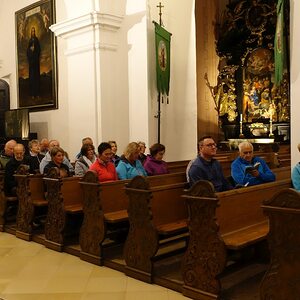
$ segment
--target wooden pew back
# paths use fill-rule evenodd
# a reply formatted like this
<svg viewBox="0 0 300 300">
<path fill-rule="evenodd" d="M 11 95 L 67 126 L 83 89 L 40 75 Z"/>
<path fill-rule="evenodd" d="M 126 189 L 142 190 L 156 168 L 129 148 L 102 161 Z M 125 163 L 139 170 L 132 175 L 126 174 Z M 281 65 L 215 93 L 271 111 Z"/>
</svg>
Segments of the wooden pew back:
<svg viewBox="0 0 300 300">
<path fill-rule="evenodd" d="M 285 189 L 277 193 L 273 198 L 264 200 L 262 207 L 264 212 L 268 217 L 270 224 L 270 230 L 268 236 L 268 242 L 271 255 L 270 264 L 260 286 L 260 299 L 295 299 L 299 293 L 299 285 L 298 279 L 300 276 L 300 259 L 299 255 L 300 241 L 299 231 L 300 229 L 300 193 L 293 189 Z"/>
<path fill-rule="evenodd" d="M 189 190 L 188 195 L 184 196 L 187 201 L 189 212 L 189 223 L 190 239 L 188 247 L 183 260 L 183 277 L 185 284 L 183 290 L 184 295 L 198 299 L 209 293 L 214 300 L 218 298 L 221 290 L 220 275 L 226 266 L 227 249 L 239 250 L 266 238 L 268 231 L 268 221 L 262 212 L 260 206 L 263 201 L 272 197 L 278 190 L 282 190 L 291 186 L 291 179 L 285 179 L 270 183 L 218 193 L 214 193 L 214 189 L 210 182 L 204 181 L 199 181 Z M 207 268 L 207 260 L 215 267 L 213 268 Z M 203 253 L 205 259 L 200 255 L 195 256 L 195 253 Z M 188 274 L 195 274 L 192 279 Z"/>
<path fill-rule="evenodd" d="M 126 264 L 125 273 L 129 276 L 148 282 L 152 282 L 153 278 L 153 263 L 162 241 L 170 237 L 178 237 L 187 230 L 187 211 L 183 200 L 181 196 L 186 185 L 185 176 L 183 176 L 184 182 L 173 183 L 164 185 L 153 186 L 153 182 L 141 176 L 137 176 L 126 185 L 126 192 L 129 198 L 129 204 L 128 211 L 130 227 L 124 250 L 124 255 Z"/>
<path fill-rule="evenodd" d="M 219 206 L 216 212 L 217 219 L 220 226 L 220 233 L 222 235 L 266 221 L 266 219 L 260 207 L 262 201 L 271 197 L 279 190 L 289 186 L 290 184 L 290 179 L 286 180 L 263 184 L 224 192 L 216 193 L 217 198 L 219 201 Z"/>
<path fill-rule="evenodd" d="M 79 182 L 81 178 L 79 177 L 68 177 L 66 178 L 62 178 L 61 193 L 62 198 L 63 196 L 63 201 L 64 207 L 67 211 L 70 207 L 75 207 L 75 206 L 79 207 L 83 205 L 83 196 L 82 189 L 79 183 Z"/>
<path fill-rule="evenodd" d="M 186 206 L 181 196 L 185 187 L 185 182 L 174 184 L 168 184 L 163 186 L 153 187 L 151 186 L 151 182 L 149 182 L 152 193 L 152 198 L 150 201 L 150 205 L 152 213 L 153 219 L 153 224 L 157 227 L 164 224 L 176 222 L 178 220 L 187 219 L 187 211 Z"/>
</svg>

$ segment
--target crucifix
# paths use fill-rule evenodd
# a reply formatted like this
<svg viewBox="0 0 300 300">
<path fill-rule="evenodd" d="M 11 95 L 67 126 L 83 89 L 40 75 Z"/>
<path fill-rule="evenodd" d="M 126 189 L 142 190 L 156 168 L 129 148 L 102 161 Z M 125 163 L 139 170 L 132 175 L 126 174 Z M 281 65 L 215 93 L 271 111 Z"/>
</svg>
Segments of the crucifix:
<svg viewBox="0 0 300 300">
<path fill-rule="evenodd" d="M 159 8 L 159 25 L 162 25 L 162 18 L 161 20 L 162 12 L 162 8 L 165 6 L 161 5 L 161 2 L 158 3 L 160 4 L 155 7 Z"/>
</svg>

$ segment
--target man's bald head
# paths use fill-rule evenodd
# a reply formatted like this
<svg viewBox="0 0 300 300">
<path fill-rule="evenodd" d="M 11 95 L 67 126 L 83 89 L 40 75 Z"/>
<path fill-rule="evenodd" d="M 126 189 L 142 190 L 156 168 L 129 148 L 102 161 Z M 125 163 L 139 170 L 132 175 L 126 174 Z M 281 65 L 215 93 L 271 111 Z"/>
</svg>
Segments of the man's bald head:
<svg viewBox="0 0 300 300">
<path fill-rule="evenodd" d="M 25 149 L 23 145 L 21 144 L 16 144 L 16 146 L 15 146 L 13 151 L 15 159 L 18 161 L 22 161 L 24 159 Z"/>
<path fill-rule="evenodd" d="M 14 153 L 14 148 L 17 144 L 18 143 L 14 140 L 10 140 L 5 144 L 4 151 L 5 155 L 12 157 Z"/>
</svg>

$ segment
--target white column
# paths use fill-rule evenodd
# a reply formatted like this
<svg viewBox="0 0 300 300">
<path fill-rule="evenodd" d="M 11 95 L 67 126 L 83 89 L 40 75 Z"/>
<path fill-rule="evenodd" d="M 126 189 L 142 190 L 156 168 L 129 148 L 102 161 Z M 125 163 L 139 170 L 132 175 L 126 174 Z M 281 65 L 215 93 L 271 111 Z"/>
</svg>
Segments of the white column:
<svg viewBox="0 0 300 300">
<path fill-rule="evenodd" d="M 93 138 L 96 145 L 104 139 L 105 130 L 110 126 L 102 123 L 105 113 L 103 109 L 106 99 L 104 99 L 102 84 L 105 80 L 101 79 L 106 75 L 102 72 L 101 57 L 101 52 L 116 52 L 117 48 L 116 33 L 119 29 L 123 17 L 114 15 L 101 13 L 94 11 L 87 14 L 65 21 L 57 23 L 50 27 L 57 37 L 65 39 L 66 43 L 66 49 L 65 54 L 67 62 L 67 87 L 62 88 L 67 90 L 65 94 L 68 99 L 59 99 L 59 101 L 67 101 L 68 105 L 68 114 L 65 118 L 69 125 L 69 145 L 77 145 L 82 137 L 89 136 Z M 72 149 L 74 155 L 78 149 Z"/>
</svg>

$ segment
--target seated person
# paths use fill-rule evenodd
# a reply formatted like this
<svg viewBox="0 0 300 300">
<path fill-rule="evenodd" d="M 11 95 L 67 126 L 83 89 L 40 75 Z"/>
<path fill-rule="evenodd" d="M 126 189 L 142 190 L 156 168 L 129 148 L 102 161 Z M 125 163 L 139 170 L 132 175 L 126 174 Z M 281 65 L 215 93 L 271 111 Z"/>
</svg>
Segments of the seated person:
<svg viewBox="0 0 300 300">
<path fill-rule="evenodd" d="M 145 161 L 147 156 L 145 154 L 146 146 L 144 142 L 140 141 L 138 141 L 138 144 L 140 148 L 139 159 L 140 160 L 143 165 Z"/>
<path fill-rule="evenodd" d="M 195 183 L 200 180 L 207 180 L 211 182 L 214 186 L 216 192 L 226 191 L 232 189 L 232 187 L 226 179 L 223 174 L 221 164 L 217 160 L 213 158 L 216 154 L 217 148 L 216 144 L 211 136 L 204 136 L 199 140 L 198 147 L 199 154 L 197 158 L 193 161 L 189 167 L 187 179 L 191 187 Z"/>
<path fill-rule="evenodd" d="M 56 140 L 50 140 L 49 145 L 49 151 L 47 152 L 45 156 L 42 160 L 40 164 L 40 173 L 42 174 L 46 173 L 44 171 L 45 166 L 50 162 L 52 161 L 52 159 L 50 153 L 52 149 L 52 148 L 56 147 L 60 147 L 60 143 Z M 74 169 L 72 165 L 68 159 L 67 159 L 64 154 L 63 159 L 63 163 L 68 166 L 69 170 L 69 172 L 73 174 L 74 173 Z"/>
<path fill-rule="evenodd" d="M 59 147 L 53 147 L 50 151 L 51 161 L 45 166 L 44 170 L 44 174 L 47 174 L 51 168 L 56 167 L 59 169 L 60 173 L 60 177 L 66 177 L 71 176 L 71 173 L 69 169 L 68 165 L 64 164 L 64 157 L 65 153 L 63 149 Z"/>
<path fill-rule="evenodd" d="M 90 166 L 89 170 L 94 170 L 98 175 L 99 182 L 102 182 L 115 181 L 118 179 L 116 170 L 115 166 L 111 160 L 112 154 L 111 144 L 104 142 L 98 146 L 98 156 L 94 163 Z"/>
<path fill-rule="evenodd" d="M 15 179 L 14 175 L 18 168 L 21 164 L 28 165 L 28 170 L 29 168 L 29 161 L 28 157 L 25 156 L 25 149 L 23 145 L 21 144 L 16 144 L 13 151 L 13 156 L 6 165 L 5 172 L 4 183 L 4 187 L 5 195 L 8 196 L 16 196 L 16 192 L 17 182 Z"/>
<path fill-rule="evenodd" d="M 82 177 L 94 162 L 95 162 L 96 158 L 96 157 L 93 144 L 84 144 L 81 149 L 79 158 L 75 163 L 75 176 L 77 176 Z"/>
<path fill-rule="evenodd" d="M 1 151 L 0 158 L 0 169 L 5 169 L 6 165 L 10 159 L 14 156 L 14 147 L 16 146 L 17 142 L 14 140 L 10 140 L 7 142 L 6 143 L 3 151 Z"/>
<path fill-rule="evenodd" d="M 130 179 L 138 175 L 144 176 L 148 176 L 145 170 L 142 165 L 141 161 L 139 160 L 140 148 L 137 142 L 132 142 L 127 145 L 127 146 L 125 150 L 117 167 L 117 170 L 118 178 L 122 180 L 123 179 Z"/>
<path fill-rule="evenodd" d="M 30 173 L 35 174 L 40 172 L 39 169 L 40 162 L 41 162 L 44 157 L 44 155 L 40 154 L 40 144 L 38 140 L 31 140 L 28 145 L 30 154 L 29 158 L 30 168 Z"/>
<path fill-rule="evenodd" d="M 297 189 L 295 190 L 300 191 L 300 162 L 298 162 L 294 167 L 292 171 L 292 175 L 291 176 L 292 182 L 294 189 Z M 298 150 L 300 153 L 300 144 L 298 144 Z"/>
<path fill-rule="evenodd" d="M 88 137 L 86 137 L 82 139 L 82 146 L 86 144 L 91 145 L 93 146 L 93 142 L 92 138 Z M 82 156 L 81 151 L 76 155 L 75 160 L 75 161 L 77 160 Z"/>
<path fill-rule="evenodd" d="M 43 138 L 40 142 L 40 154 L 44 155 L 44 157 L 49 150 L 49 142 L 47 138 Z"/>
<path fill-rule="evenodd" d="M 258 157 L 253 157 L 253 145 L 246 141 L 239 144 L 239 157 L 236 158 L 231 165 L 231 175 L 235 182 L 238 184 L 249 186 L 254 185 L 275 181 L 275 176 L 268 166 L 266 162 L 262 159 Z M 256 164 L 256 168 L 252 167 Z"/>
<path fill-rule="evenodd" d="M 167 162 L 163 161 L 163 157 L 165 153 L 165 146 L 161 144 L 157 143 L 150 147 L 150 155 L 147 155 L 147 157 L 144 163 L 144 168 L 149 176 L 156 175 L 165 174 L 169 173 L 167 166 Z"/>
<path fill-rule="evenodd" d="M 112 162 L 115 164 L 116 168 L 120 160 L 120 158 L 117 154 L 117 146 L 116 141 L 109 141 L 107 142 L 111 145 L 112 155 Z"/>
</svg>

